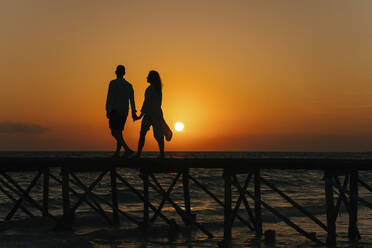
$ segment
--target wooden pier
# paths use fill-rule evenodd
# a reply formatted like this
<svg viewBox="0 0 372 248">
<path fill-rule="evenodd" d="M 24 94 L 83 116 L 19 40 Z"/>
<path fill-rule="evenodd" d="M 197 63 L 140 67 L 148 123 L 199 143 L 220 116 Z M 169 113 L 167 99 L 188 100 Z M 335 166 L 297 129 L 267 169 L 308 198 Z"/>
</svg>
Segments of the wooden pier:
<svg viewBox="0 0 372 248">
<path fill-rule="evenodd" d="M 198 230 L 210 238 L 214 237 L 213 233 L 197 220 L 197 216 L 192 211 L 192 199 L 190 195 L 190 181 L 223 208 L 224 214 L 224 238 L 219 243 L 221 247 L 231 247 L 233 222 L 239 220 L 259 237 L 263 234 L 261 210 L 264 208 L 305 237 L 319 245 L 325 245 L 333 248 L 336 244 L 336 220 L 342 203 L 349 214 L 349 239 L 354 240 L 359 240 L 363 234 L 358 231 L 358 205 L 362 204 L 372 209 L 372 203 L 358 196 L 359 188 L 363 187 L 372 193 L 372 188 L 368 183 L 361 180 L 359 176 L 363 171 L 372 170 L 372 160 L 348 159 L 340 159 L 252 158 L 235 159 L 231 158 L 194 158 L 141 159 L 131 160 L 104 158 L 0 158 L 0 192 L 15 204 L 10 212 L 4 217 L 4 221 L 10 221 L 17 211 L 22 211 L 31 218 L 34 214 L 22 203 L 27 202 L 36 209 L 44 216 L 55 221 L 57 228 L 66 229 L 71 229 L 76 211 L 82 203 L 87 203 L 98 215 L 103 217 L 110 225 L 120 226 L 120 215 L 142 228 L 146 229 L 157 219 L 161 219 L 174 230 L 179 230 L 179 223 L 168 217 L 162 211 L 165 203 L 170 204 L 185 226 Z M 262 169 L 301 170 L 316 170 L 324 173 L 324 192 L 326 200 L 324 212 L 326 216 L 325 224 L 272 183 L 261 176 Z M 261 194 L 262 185 L 277 193 L 282 198 L 289 203 L 311 221 L 315 223 L 327 233 L 327 240 L 322 240 L 309 230 L 304 229 L 262 199 Z M 199 180 L 191 175 L 190 170 L 202 169 L 221 169 L 224 183 L 221 187 L 224 191 L 224 199 L 220 199 L 213 193 Z M 143 215 L 140 219 L 132 216 L 124 211 L 120 207 L 117 191 L 118 184 L 123 185 L 143 202 Z M 60 184 L 62 189 L 63 213 L 62 217 L 53 216 L 49 211 L 49 185 L 52 180 Z M 111 200 L 109 201 L 93 193 L 93 190 L 107 174 L 110 178 L 111 192 Z M 138 170 L 139 180 L 142 180 L 142 188 L 135 187 L 122 175 L 118 173 L 119 169 L 133 169 Z M 32 172 L 37 173 L 26 188 L 10 176 L 11 172 Z M 181 205 L 173 200 L 171 194 L 177 182 L 182 182 L 184 201 Z M 40 180 L 43 186 L 41 203 L 32 198 L 30 192 Z M 87 186 L 76 173 L 97 172 L 98 176 Z M 164 173 L 175 176 L 167 188 L 160 184 L 157 176 Z M 160 204 L 155 205 L 150 200 L 149 189 L 158 193 L 161 199 Z M 112 208 L 112 216 L 105 212 L 101 205 L 103 203 Z M 232 189 L 238 190 L 239 194 L 238 199 L 233 203 Z M 59 175 L 53 175 L 50 171 L 55 168 L 60 169 Z M 244 216 L 238 211 L 241 207 L 246 210 Z M 78 200 L 72 203 L 71 198 L 73 194 Z M 244 178 L 243 182 L 238 180 L 238 175 Z M 76 192 L 76 186 L 83 194 Z"/>
</svg>

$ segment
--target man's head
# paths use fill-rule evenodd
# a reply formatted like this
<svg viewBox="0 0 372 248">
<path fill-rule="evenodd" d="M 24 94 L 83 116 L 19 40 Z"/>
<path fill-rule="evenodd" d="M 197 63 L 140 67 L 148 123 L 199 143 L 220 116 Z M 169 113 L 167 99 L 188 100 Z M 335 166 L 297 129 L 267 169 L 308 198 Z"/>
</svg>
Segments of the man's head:
<svg viewBox="0 0 372 248">
<path fill-rule="evenodd" d="M 122 65 L 118 65 L 115 72 L 118 78 L 122 78 L 125 74 L 125 67 Z"/>
</svg>

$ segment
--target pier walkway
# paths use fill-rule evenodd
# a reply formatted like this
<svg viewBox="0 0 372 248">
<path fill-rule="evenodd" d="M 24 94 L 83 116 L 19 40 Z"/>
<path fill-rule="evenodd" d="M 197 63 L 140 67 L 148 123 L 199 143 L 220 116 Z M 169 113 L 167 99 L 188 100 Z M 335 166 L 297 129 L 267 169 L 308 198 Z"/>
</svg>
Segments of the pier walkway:
<svg viewBox="0 0 372 248">
<path fill-rule="evenodd" d="M 372 203 L 358 196 L 359 188 L 363 187 L 372 193 L 372 188 L 368 183 L 361 180 L 358 174 L 372 169 L 372 160 L 352 159 L 333 159 L 321 158 L 317 159 L 299 158 L 195 158 L 138 159 L 84 158 L 0 158 L 0 193 L 11 200 L 14 204 L 10 212 L 4 217 L 4 221 L 10 221 L 17 211 L 22 211 L 30 217 L 34 216 L 29 207 L 36 209 L 43 215 L 54 220 L 57 228 L 66 229 L 71 228 L 76 211 L 82 203 L 88 204 L 98 215 L 103 217 L 107 222 L 115 226 L 120 226 L 120 215 L 142 228 L 147 229 L 156 219 L 160 219 L 175 230 L 180 230 L 179 223 L 164 214 L 162 210 L 165 204 L 170 204 L 174 211 L 180 218 L 183 224 L 201 232 L 209 238 L 214 238 L 213 233 L 200 222 L 192 210 L 192 199 L 190 195 L 190 183 L 199 188 L 209 197 L 218 203 L 224 210 L 224 238 L 220 242 L 221 247 L 231 247 L 233 222 L 240 221 L 258 236 L 263 234 L 262 226 L 263 222 L 261 211 L 264 208 L 305 237 L 320 245 L 326 245 L 332 247 L 336 245 L 336 220 L 342 204 L 349 214 L 349 239 L 354 240 L 359 240 L 363 234 L 358 231 L 358 205 L 362 204 L 372 209 Z M 324 223 L 271 182 L 262 177 L 260 172 L 264 169 L 297 170 L 316 170 L 324 173 L 324 192 L 326 201 L 324 205 L 324 213 L 326 217 L 326 223 Z M 321 240 L 310 230 L 306 230 L 272 206 L 261 198 L 261 188 L 263 184 L 289 203 L 311 221 L 315 223 L 327 233 L 327 240 Z M 224 183 L 221 187 L 225 196 L 221 200 L 202 182 L 191 175 L 190 171 L 199 169 L 221 169 Z M 117 189 L 119 184 L 123 185 L 130 191 L 136 195 L 143 204 L 143 214 L 140 218 L 132 216 L 123 210 L 119 202 Z M 52 179 L 62 187 L 63 217 L 53 216 L 49 211 L 49 186 Z M 110 201 L 101 197 L 92 191 L 106 175 L 110 177 L 111 197 Z M 126 179 L 125 175 L 118 172 L 119 169 L 133 169 L 138 170 L 139 180 L 142 180 L 142 187 L 135 187 Z M 35 175 L 27 187 L 21 187 L 19 182 L 11 176 L 13 172 L 34 172 Z M 184 199 L 182 204 L 172 199 L 172 192 L 177 183 L 182 183 Z M 43 186 L 40 193 L 42 201 L 33 199 L 30 193 L 36 184 L 41 182 Z M 159 183 L 158 176 L 165 173 L 173 176 L 173 181 L 166 187 Z M 97 172 L 98 176 L 93 181 L 86 185 L 80 177 L 85 173 Z M 159 204 L 152 203 L 149 196 L 149 190 L 157 192 L 161 200 Z M 102 208 L 101 204 L 106 204 L 113 210 L 109 213 Z M 239 197 L 233 201 L 232 189 L 237 190 Z M 244 216 L 238 211 L 241 207 L 246 210 Z M 57 168 L 61 173 L 50 173 Z M 76 188 L 84 192 L 79 194 Z M 77 200 L 71 201 L 73 195 Z M 237 176 L 244 177 L 243 181 Z"/>
</svg>

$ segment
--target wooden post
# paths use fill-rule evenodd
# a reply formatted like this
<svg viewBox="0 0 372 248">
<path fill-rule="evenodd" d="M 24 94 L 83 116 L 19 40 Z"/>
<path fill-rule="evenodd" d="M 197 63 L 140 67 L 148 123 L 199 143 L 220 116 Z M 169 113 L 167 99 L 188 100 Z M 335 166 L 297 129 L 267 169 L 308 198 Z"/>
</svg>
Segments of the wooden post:
<svg viewBox="0 0 372 248">
<path fill-rule="evenodd" d="M 180 176 L 181 176 L 182 172 L 179 172 L 175 178 L 174 179 L 171 186 L 169 187 L 167 191 L 166 192 L 152 173 L 151 177 L 155 184 L 154 184 L 150 182 L 149 185 L 152 188 L 156 191 L 163 196 L 163 199 L 166 199 L 172 206 L 176 211 L 179 216 L 183 219 L 185 218 L 185 211 L 179 207 L 177 203 L 176 203 L 170 198 L 169 193 L 170 195 L 170 190 L 175 184 Z M 213 238 L 213 234 L 212 234 L 203 226 L 199 223 L 194 220 L 196 219 L 192 219 L 194 225 L 199 228 L 202 232 L 208 236 L 208 238 Z M 171 228 L 177 228 L 176 222 L 172 220 Z M 156 210 L 155 214 L 159 213 L 160 205 Z"/>
<path fill-rule="evenodd" d="M 143 222 L 142 224 L 143 228 L 147 228 L 149 224 L 149 177 L 148 172 L 143 169 L 141 170 L 141 174 L 143 182 L 143 200 L 144 204 L 143 217 Z"/>
<path fill-rule="evenodd" d="M 325 184 L 326 204 L 327 224 L 328 231 L 327 236 L 327 243 L 326 241 L 327 246 L 334 247 L 336 246 L 336 226 L 335 222 L 336 218 L 336 209 L 334 205 L 334 200 L 333 191 L 332 180 L 333 174 L 329 171 L 325 170 Z"/>
<path fill-rule="evenodd" d="M 246 197 L 246 189 L 249 183 L 252 173 L 250 173 L 247 177 L 242 188 L 235 174 L 232 176 L 233 182 L 233 183 L 236 187 L 238 190 L 240 195 L 237 201 L 234 209 L 232 213 L 232 218 L 231 223 L 234 223 L 235 218 L 240 207 L 242 201 L 243 201 L 245 208 L 250 219 L 253 225 L 253 226 L 247 221 L 243 219 L 241 220 L 245 225 L 249 227 L 250 230 L 255 230 L 256 223 L 254 217 L 247 200 Z"/>
<path fill-rule="evenodd" d="M 190 175 L 189 174 L 189 178 L 198 186 L 213 199 L 221 206 L 224 207 L 224 203 L 219 199 L 211 192 L 197 180 Z M 235 215 L 238 219 L 244 223 L 248 223 L 237 213 L 235 213 Z"/>
<path fill-rule="evenodd" d="M 117 191 L 116 172 L 115 166 L 114 168 L 113 166 L 110 172 L 111 180 L 112 202 L 113 220 L 113 225 L 116 226 L 120 226 L 120 222 L 118 210 L 118 206 Z"/>
<path fill-rule="evenodd" d="M 190 194 L 189 185 L 189 179 L 188 175 L 189 171 L 187 168 L 183 173 L 183 188 L 184 194 L 185 212 L 185 216 L 186 218 L 184 220 L 185 225 L 190 225 L 192 224 L 191 208 Z"/>
<path fill-rule="evenodd" d="M 261 204 L 261 192 L 260 173 L 260 169 L 257 169 L 255 172 L 254 177 L 254 181 L 255 199 L 255 204 L 256 230 L 256 234 L 259 238 L 262 234 L 262 223 Z"/>
<path fill-rule="evenodd" d="M 357 240 L 359 238 L 358 235 L 357 225 L 358 207 L 358 171 L 353 169 L 350 173 L 350 186 L 349 184 L 350 190 L 350 198 L 349 223 L 349 227 L 348 232 L 349 238 L 353 240 Z"/>
<path fill-rule="evenodd" d="M 224 180 L 225 189 L 224 190 L 224 237 L 223 244 L 224 242 L 224 247 L 231 247 L 232 231 L 232 222 L 231 224 L 232 216 L 232 194 L 231 183 L 232 185 L 231 178 L 231 172 L 230 170 L 225 168 L 223 176 Z"/>
<path fill-rule="evenodd" d="M 62 222 L 60 227 L 64 229 L 70 229 L 72 226 L 72 215 L 70 205 L 70 197 L 69 190 L 70 192 L 69 185 L 69 172 L 67 168 L 63 167 L 62 168 L 62 187 L 63 207 L 63 217 Z"/>
<path fill-rule="evenodd" d="M 117 173 L 117 178 L 123 183 L 134 193 L 143 201 L 145 201 L 144 195 L 143 195 L 138 191 L 131 185 L 119 175 Z M 169 225 L 171 225 L 171 221 L 163 214 L 160 212 L 159 211 L 159 216 Z M 157 208 L 148 201 L 148 205 L 155 213 L 157 210 Z M 140 222 L 139 224 L 141 224 Z M 142 179 L 142 176 L 141 177 Z"/>
<path fill-rule="evenodd" d="M 48 216 L 49 191 L 49 168 L 45 168 L 43 171 L 43 217 Z"/>
<path fill-rule="evenodd" d="M 261 205 L 271 212 L 280 219 L 284 221 L 287 225 L 293 228 L 298 232 L 307 238 L 315 242 L 319 245 L 322 246 L 323 244 L 320 240 L 315 237 L 315 235 L 309 233 L 304 230 L 297 225 L 288 218 L 283 215 L 278 211 L 274 208 L 272 207 L 268 204 L 261 200 L 256 199 L 254 195 L 248 191 L 246 191 L 246 194 L 252 198 L 253 200 L 258 201 L 262 204 Z"/>
</svg>

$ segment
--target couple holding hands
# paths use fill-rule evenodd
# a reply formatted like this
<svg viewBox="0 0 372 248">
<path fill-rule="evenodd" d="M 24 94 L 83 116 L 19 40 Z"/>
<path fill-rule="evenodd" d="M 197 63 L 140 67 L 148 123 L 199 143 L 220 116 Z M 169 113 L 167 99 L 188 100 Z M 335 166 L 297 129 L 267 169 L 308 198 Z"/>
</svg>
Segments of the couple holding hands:
<svg viewBox="0 0 372 248">
<path fill-rule="evenodd" d="M 134 153 L 125 142 L 122 134 L 128 114 L 130 102 L 133 121 L 142 119 L 140 134 L 138 145 L 138 153 L 133 157 L 140 158 L 145 141 L 145 137 L 151 126 L 152 126 L 154 136 L 158 144 L 160 152 L 159 158 L 164 158 L 164 136 L 168 142 L 172 137 L 172 132 L 164 120 L 161 107 L 162 101 L 162 86 L 161 79 L 157 71 L 150 71 L 147 77 L 147 81 L 150 85 L 145 92 L 145 99 L 141 110 L 141 114 L 137 117 L 134 98 L 134 91 L 132 85 L 124 79 L 125 71 L 125 67 L 122 65 L 118 65 L 115 72 L 117 77 L 116 79 L 110 82 L 108 92 L 106 104 L 106 114 L 109 120 L 109 125 L 111 132 L 117 143 L 114 157 L 120 157 L 120 151 L 122 146 L 125 152 L 124 157 L 131 157 Z"/>
</svg>

